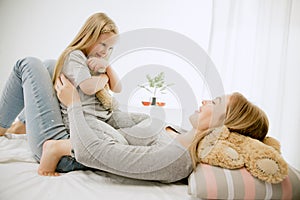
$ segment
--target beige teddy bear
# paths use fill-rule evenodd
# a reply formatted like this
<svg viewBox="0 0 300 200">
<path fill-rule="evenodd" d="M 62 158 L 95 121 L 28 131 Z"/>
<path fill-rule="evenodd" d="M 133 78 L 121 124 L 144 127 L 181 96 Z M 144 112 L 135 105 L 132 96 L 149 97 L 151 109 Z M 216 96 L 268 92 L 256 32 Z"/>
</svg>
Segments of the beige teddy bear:
<svg viewBox="0 0 300 200">
<path fill-rule="evenodd" d="M 117 109 L 118 108 L 118 104 L 114 97 L 109 93 L 109 89 L 110 91 L 108 84 L 106 84 L 104 88 L 100 90 L 96 93 L 96 96 L 101 103 L 102 103 L 103 107 L 110 110 L 111 111 L 113 111 Z"/>
<path fill-rule="evenodd" d="M 197 149 L 199 162 L 205 163 L 230 169 L 235 169 L 244 167 L 255 177 L 261 180 L 271 183 L 278 183 L 285 179 L 288 174 L 288 166 L 287 164 L 280 154 L 280 145 L 278 141 L 270 137 L 266 137 L 263 142 L 234 132 L 229 132 L 226 126 L 214 129 L 213 131 L 202 139 Z"/>
<path fill-rule="evenodd" d="M 102 103 L 103 107 L 111 111 L 117 110 L 118 108 L 118 103 L 115 99 L 110 93 L 110 89 L 108 84 L 106 84 L 104 88 L 100 90 L 95 94 L 99 101 Z M 92 75 L 93 75 L 97 74 L 92 71 L 90 71 Z M 101 72 L 98 73 L 105 73 L 105 71 Z"/>
</svg>

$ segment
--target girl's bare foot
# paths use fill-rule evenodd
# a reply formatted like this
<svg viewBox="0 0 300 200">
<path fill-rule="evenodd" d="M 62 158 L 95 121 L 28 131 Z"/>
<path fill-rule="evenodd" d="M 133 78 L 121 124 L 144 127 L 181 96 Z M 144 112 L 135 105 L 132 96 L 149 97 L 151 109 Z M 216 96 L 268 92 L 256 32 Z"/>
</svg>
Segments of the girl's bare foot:
<svg viewBox="0 0 300 200">
<path fill-rule="evenodd" d="M 56 148 L 57 144 L 57 140 L 47 140 L 43 145 L 43 151 L 42 156 L 40 160 L 40 164 L 38 168 L 38 174 L 44 176 L 59 176 L 59 173 L 55 172 L 56 167 L 61 157 L 62 156 L 58 155 L 58 152 Z"/>
</svg>

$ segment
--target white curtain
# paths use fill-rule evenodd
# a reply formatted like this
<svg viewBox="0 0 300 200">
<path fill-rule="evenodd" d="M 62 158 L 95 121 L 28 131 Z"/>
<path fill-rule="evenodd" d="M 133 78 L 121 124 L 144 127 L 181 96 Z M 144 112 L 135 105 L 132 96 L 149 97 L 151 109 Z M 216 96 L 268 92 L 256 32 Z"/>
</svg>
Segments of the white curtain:
<svg viewBox="0 0 300 200">
<path fill-rule="evenodd" d="M 249 100 L 262 108 L 268 115 L 270 122 L 270 128 L 269 135 L 274 137 L 280 141 L 282 146 L 282 153 L 285 159 L 293 166 L 300 170 L 300 161 L 299 157 L 300 149 L 300 61 L 300 0 L 295 0 L 214 0 L 212 7 L 212 22 L 209 47 L 208 52 L 216 66 L 221 76 L 226 93 L 238 91 L 245 95 Z"/>
</svg>

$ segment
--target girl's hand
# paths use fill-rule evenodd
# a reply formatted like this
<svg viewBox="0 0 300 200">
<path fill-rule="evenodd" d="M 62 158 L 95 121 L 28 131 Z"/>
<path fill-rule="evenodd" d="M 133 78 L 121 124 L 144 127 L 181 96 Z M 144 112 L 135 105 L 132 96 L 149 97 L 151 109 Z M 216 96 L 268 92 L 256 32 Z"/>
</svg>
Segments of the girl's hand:
<svg viewBox="0 0 300 200">
<path fill-rule="evenodd" d="M 61 103 L 68 107 L 74 104 L 75 103 L 80 102 L 80 98 L 78 93 L 76 89 L 70 81 L 62 74 L 56 79 L 55 87 L 54 87 L 57 93 L 57 96 Z"/>
<path fill-rule="evenodd" d="M 88 57 L 87 63 L 88 67 L 94 72 L 105 72 L 107 67 L 109 66 L 109 63 L 103 58 L 94 57 L 90 57 L 89 59 Z"/>
</svg>

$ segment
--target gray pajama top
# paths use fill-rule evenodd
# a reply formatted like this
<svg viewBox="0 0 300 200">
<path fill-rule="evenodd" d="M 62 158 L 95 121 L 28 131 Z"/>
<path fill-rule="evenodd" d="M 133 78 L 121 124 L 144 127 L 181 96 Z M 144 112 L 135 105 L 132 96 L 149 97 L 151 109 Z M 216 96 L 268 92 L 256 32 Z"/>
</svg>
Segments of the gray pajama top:
<svg viewBox="0 0 300 200">
<path fill-rule="evenodd" d="M 82 92 L 82 91 L 79 87 L 80 83 L 92 77 L 88 67 L 86 63 L 87 59 L 83 52 L 79 50 L 74 50 L 67 57 L 63 67 L 62 72 L 70 81 L 76 88 L 79 94 L 86 119 L 89 125 L 96 123 L 99 120 L 106 121 L 111 117 L 112 113 L 103 107 L 95 95 L 88 95 Z M 67 108 L 61 103 L 61 110 L 64 124 L 65 124 L 67 129 L 69 129 L 69 121 L 67 113 Z"/>
</svg>

